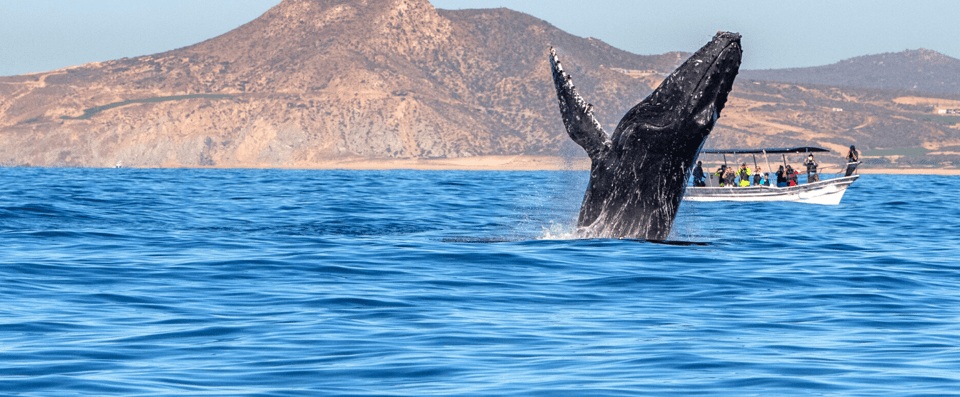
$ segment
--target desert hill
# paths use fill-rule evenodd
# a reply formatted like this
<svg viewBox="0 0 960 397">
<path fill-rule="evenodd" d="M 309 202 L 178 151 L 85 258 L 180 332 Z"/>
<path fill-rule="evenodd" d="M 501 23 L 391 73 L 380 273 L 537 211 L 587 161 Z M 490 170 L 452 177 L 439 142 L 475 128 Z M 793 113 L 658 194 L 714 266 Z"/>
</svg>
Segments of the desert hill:
<svg viewBox="0 0 960 397">
<path fill-rule="evenodd" d="M 815 67 L 741 71 L 740 78 L 747 79 L 808 84 L 814 84 L 897 90 L 911 90 L 924 92 L 960 94 L 960 60 L 926 49 L 906 50 L 902 52 L 862 56 L 849 59 L 830 65 Z"/>
<path fill-rule="evenodd" d="M 621 116 L 689 55 L 683 52 L 643 57 L 616 49 L 598 40 L 573 36 L 531 16 L 505 9 L 447 11 L 436 9 L 425 0 L 285 0 L 259 18 L 224 35 L 188 47 L 148 56 L 89 64 L 47 72 L 0 78 L 0 165 L 109 167 L 120 161 L 133 167 L 330 167 L 352 159 L 466 159 L 483 155 L 513 156 L 582 153 L 566 135 L 559 116 L 547 58 L 550 46 L 557 47 L 583 96 L 594 105 L 601 121 L 611 132 Z M 871 160 L 886 166 L 960 166 L 960 117 L 937 112 L 960 107 L 960 94 L 837 86 L 748 80 L 750 73 L 742 73 L 707 147 L 822 145 L 839 152 L 851 143 L 876 154 Z"/>
<path fill-rule="evenodd" d="M 960 109 L 960 94 L 933 94 L 904 90 L 889 90 L 821 85 L 785 83 L 738 79 L 722 118 L 704 146 L 709 148 L 819 146 L 831 149 L 832 153 L 820 157 L 830 164 L 839 163 L 849 145 L 856 145 L 866 157 L 867 167 L 960 167 L 960 114 L 940 114 L 938 110 L 954 108 Z"/>
<path fill-rule="evenodd" d="M 437 10 L 425 0 L 285 0 L 256 20 L 223 35 L 192 46 L 154 55 L 85 65 L 50 72 L 0 78 L 0 160 L 7 164 L 78 166 L 109 166 L 119 161 L 130 166 L 306 167 L 340 158 L 434 158 L 502 154 L 556 154 L 567 141 L 556 107 L 547 58 L 550 45 L 558 48 L 577 73 L 581 89 L 602 110 L 610 109 L 603 121 L 613 129 L 621 111 L 649 92 L 651 83 L 677 66 L 687 55 L 639 56 L 615 49 L 598 40 L 575 37 L 531 16 L 504 9 L 452 11 Z M 639 78 L 623 71 L 648 71 Z"/>
<path fill-rule="evenodd" d="M 891 167 L 960 167 L 960 80 L 960 61 L 931 50 L 921 49 L 857 57 L 826 66 L 769 70 L 742 70 L 735 90 L 737 111 L 725 113 L 720 131 L 712 136 L 712 145 L 729 146 L 739 142 L 753 142 L 757 145 L 771 146 L 818 145 L 833 149 L 834 153 L 825 157 L 838 163 L 845 147 L 854 143 L 864 151 L 868 166 Z"/>
</svg>

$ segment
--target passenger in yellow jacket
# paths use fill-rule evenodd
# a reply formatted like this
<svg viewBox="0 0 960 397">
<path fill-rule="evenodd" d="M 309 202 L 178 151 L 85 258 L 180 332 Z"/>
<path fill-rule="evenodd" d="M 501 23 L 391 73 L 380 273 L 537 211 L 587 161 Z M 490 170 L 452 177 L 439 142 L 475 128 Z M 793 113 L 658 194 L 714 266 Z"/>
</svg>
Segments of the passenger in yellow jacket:
<svg viewBox="0 0 960 397">
<path fill-rule="evenodd" d="M 751 170 L 744 162 L 738 172 L 738 176 L 740 180 L 739 182 L 739 186 L 746 187 L 750 186 L 750 182 Z"/>
<path fill-rule="evenodd" d="M 724 187 L 725 183 L 725 175 L 728 171 L 726 166 L 725 164 L 720 166 L 720 168 L 716 171 L 714 175 L 717 176 L 719 184 L 720 187 Z"/>
</svg>

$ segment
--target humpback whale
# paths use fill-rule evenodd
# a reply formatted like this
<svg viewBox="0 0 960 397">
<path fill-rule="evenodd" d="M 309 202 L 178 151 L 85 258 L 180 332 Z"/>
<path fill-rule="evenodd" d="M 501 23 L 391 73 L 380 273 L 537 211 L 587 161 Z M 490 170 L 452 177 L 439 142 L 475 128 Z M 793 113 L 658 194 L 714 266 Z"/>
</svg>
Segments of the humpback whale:
<svg viewBox="0 0 960 397">
<path fill-rule="evenodd" d="M 570 137 L 586 151 L 591 160 L 590 180 L 582 204 L 578 219 L 578 234 L 590 238 L 626 238 L 661 241 L 667 239 L 685 190 L 687 178 L 703 144 L 720 115 L 739 69 L 742 52 L 739 33 L 718 32 L 711 41 L 696 52 L 660 84 L 658 88 L 627 112 L 611 136 L 607 134 L 594 116 L 592 107 L 578 93 L 569 74 L 564 71 L 555 49 L 549 52 L 563 122 Z"/>
</svg>

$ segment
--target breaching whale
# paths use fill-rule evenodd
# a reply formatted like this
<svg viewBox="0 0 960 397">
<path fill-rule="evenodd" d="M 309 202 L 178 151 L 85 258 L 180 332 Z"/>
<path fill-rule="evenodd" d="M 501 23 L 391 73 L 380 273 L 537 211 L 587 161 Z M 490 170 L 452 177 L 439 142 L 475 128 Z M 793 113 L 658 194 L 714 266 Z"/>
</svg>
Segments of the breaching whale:
<svg viewBox="0 0 960 397">
<path fill-rule="evenodd" d="M 662 82 L 660 86 L 625 114 L 612 136 L 608 136 L 594 116 L 592 106 L 586 103 L 578 93 L 569 74 L 564 71 L 555 50 L 551 49 L 551 64 L 563 120 L 569 136 L 586 151 L 591 160 L 590 179 L 578 218 L 579 235 L 591 238 L 628 238 L 650 240 L 667 240 L 685 189 L 687 178 L 704 142 L 720 115 L 739 69 L 742 53 L 739 34 L 719 31 L 711 42 L 702 47 Z"/>
</svg>

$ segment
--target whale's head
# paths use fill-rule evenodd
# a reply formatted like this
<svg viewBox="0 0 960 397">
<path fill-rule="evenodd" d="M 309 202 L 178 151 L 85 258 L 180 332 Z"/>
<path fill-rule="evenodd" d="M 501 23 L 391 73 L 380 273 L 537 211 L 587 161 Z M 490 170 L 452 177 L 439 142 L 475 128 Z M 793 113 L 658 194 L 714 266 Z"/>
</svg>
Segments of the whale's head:
<svg viewBox="0 0 960 397">
<path fill-rule="evenodd" d="M 727 32 L 718 32 L 711 41 L 702 47 L 662 82 L 656 90 L 627 113 L 614 133 L 613 140 L 614 147 L 634 146 L 640 144 L 649 150 L 691 152 L 694 157 L 714 126 L 727 100 L 740 66 L 742 53 L 739 34 Z"/>
</svg>

